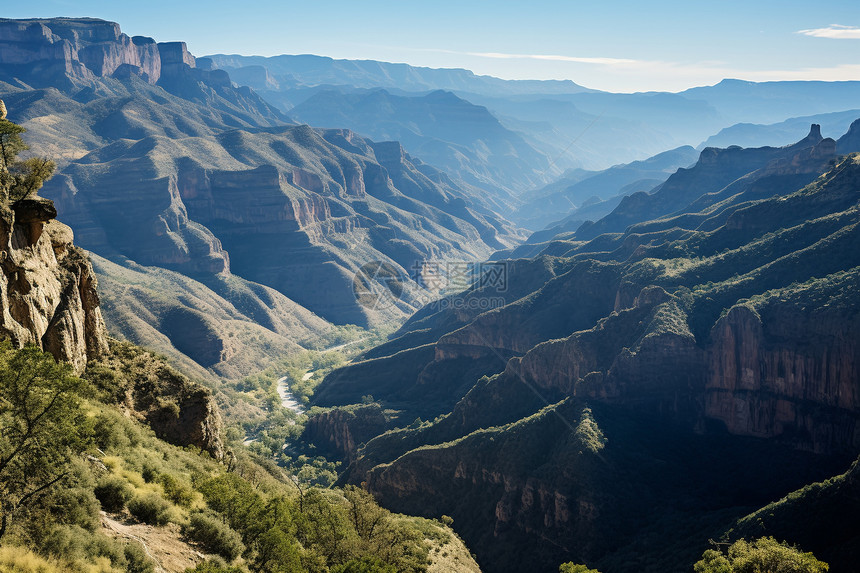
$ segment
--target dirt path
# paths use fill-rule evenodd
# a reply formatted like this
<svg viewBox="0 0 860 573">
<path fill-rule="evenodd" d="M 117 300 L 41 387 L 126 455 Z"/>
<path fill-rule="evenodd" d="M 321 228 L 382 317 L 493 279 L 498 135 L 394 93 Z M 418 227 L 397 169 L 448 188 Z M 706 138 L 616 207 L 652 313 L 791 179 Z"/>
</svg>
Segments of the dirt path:
<svg viewBox="0 0 860 573">
<path fill-rule="evenodd" d="M 171 523 L 163 527 L 155 527 L 125 519 L 121 516 L 108 514 L 102 511 L 101 516 L 102 526 L 110 536 L 127 541 L 135 541 L 141 544 L 148 557 L 156 564 L 155 573 L 181 573 L 205 560 L 205 556 L 188 544 L 181 540 L 181 532 L 178 525 Z"/>
</svg>

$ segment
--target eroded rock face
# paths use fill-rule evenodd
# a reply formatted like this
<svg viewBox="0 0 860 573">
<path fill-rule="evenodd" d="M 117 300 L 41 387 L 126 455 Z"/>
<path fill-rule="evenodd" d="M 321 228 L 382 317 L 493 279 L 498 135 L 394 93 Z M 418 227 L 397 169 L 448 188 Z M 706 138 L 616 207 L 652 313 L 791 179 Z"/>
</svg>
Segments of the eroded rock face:
<svg viewBox="0 0 860 573">
<path fill-rule="evenodd" d="M 123 79 L 135 76 L 152 85 L 159 85 L 171 92 L 193 99 L 206 99 L 206 91 L 196 84 L 201 81 L 209 88 L 233 88 L 229 76 L 224 70 L 198 69 L 196 59 L 188 50 L 184 42 L 156 43 L 152 38 L 141 36 L 130 37 L 121 31 L 119 24 L 92 18 L 54 18 L 50 19 L 0 19 L 0 66 L 14 77 L 26 78 L 27 83 L 33 86 L 66 88 L 90 82 L 96 78 L 110 77 Z"/>
<path fill-rule="evenodd" d="M 224 458 L 224 446 L 221 438 L 222 424 L 216 403 L 207 389 L 196 384 L 186 383 L 179 387 L 167 389 L 177 393 L 165 392 L 175 403 L 178 408 L 153 408 L 144 414 L 144 418 L 159 437 L 171 443 L 184 446 L 193 445 L 211 454 L 217 460 Z"/>
<path fill-rule="evenodd" d="M 840 154 L 846 154 L 860 151 L 860 119 L 853 121 L 847 133 L 840 137 L 837 143 L 837 149 Z"/>
<path fill-rule="evenodd" d="M 329 450 L 348 463 L 352 462 L 356 459 L 358 447 L 364 442 L 381 433 L 387 428 L 387 422 L 379 405 L 372 404 L 352 409 L 334 409 L 311 416 L 307 422 L 302 437 L 318 447 Z"/>
<path fill-rule="evenodd" d="M 860 409 L 860 393 L 856 382 L 860 376 L 855 358 L 858 354 L 857 319 L 818 308 L 814 316 L 788 307 L 765 307 L 761 314 L 746 306 L 736 306 L 717 322 L 712 331 L 713 342 L 708 354 L 709 375 L 705 390 L 705 414 L 708 418 L 720 420 L 732 434 L 766 437 L 785 436 L 802 446 L 820 452 L 842 449 L 856 450 L 860 445 L 860 425 L 857 413 Z"/>
<path fill-rule="evenodd" d="M 84 253 L 72 245 L 72 230 L 55 220 L 56 212 L 51 201 L 40 198 L 31 198 L 16 202 L 0 218 L 0 310 L 0 334 L 7 336 L 18 346 L 34 344 L 53 354 L 56 359 L 69 362 L 78 374 L 84 370 L 88 361 L 99 357 L 107 350 L 106 333 L 99 306 L 96 279 L 91 266 Z"/>
<path fill-rule="evenodd" d="M 351 281 L 362 265 L 380 259 L 401 266 L 405 277 L 417 261 L 442 259 L 469 260 L 488 256 L 500 237 L 508 235 L 504 228 L 486 235 L 487 217 L 453 205 L 450 195 L 459 192 L 452 185 L 435 183 L 404 158 L 396 186 L 387 169 L 377 162 L 369 141 L 344 130 L 316 130 L 302 126 L 255 131 L 233 130 L 214 137 L 173 140 L 152 135 L 134 143 L 117 143 L 70 164 L 43 192 L 53 199 L 85 248 L 108 258 L 119 254 L 143 265 L 163 267 L 197 278 L 230 273 L 270 287 L 321 316 L 338 323 L 373 324 L 388 316 L 401 316 L 417 286 L 410 281 L 402 301 L 390 308 L 369 309 L 357 303 Z M 208 356 L 199 364 L 212 364 Z"/>
<path fill-rule="evenodd" d="M 90 18 L 63 18 L 47 20 L 0 20 L 0 66 L 26 66 L 40 69 L 46 78 L 66 74 L 84 80 L 95 77 L 110 76 L 119 70 L 123 73 L 133 72 L 152 84 L 157 83 L 161 75 L 162 60 L 154 39 L 138 36 L 132 38 L 121 32 L 118 24 Z"/>
</svg>

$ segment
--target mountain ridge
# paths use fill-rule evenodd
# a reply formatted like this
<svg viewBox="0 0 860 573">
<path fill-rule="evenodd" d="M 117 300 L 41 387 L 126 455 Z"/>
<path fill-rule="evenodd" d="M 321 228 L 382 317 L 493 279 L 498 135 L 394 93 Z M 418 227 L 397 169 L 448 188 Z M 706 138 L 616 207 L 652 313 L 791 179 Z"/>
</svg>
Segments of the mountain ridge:
<svg viewBox="0 0 860 573">
<path fill-rule="evenodd" d="M 455 68 L 433 68 L 370 60 L 337 59 L 313 55 L 245 56 L 234 54 L 211 54 L 207 56 L 218 68 L 235 69 L 252 65 L 264 67 L 271 73 L 269 84 L 263 83 L 256 87 L 274 87 L 279 80 L 298 86 L 302 83 L 313 85 L 323 84 L 344 85 L 343 76 L 352 74 L 353 80 L 348 84 L 357 87 L 394 87 L 414 91 L 437 90 L 454 90 L 475 91 L 476 87 L 494 93 L 506 88 L 514 93 L 531 93 L 536 88 L 543 88 L 552 93 L 567 93 L 585 91 L 592 91 L 569 80 L 504 80 L 490 76 L 477 75 L 468 70 Z M 310 78 L 295 78 L 303 70 L 311 71 L 321 67 L 325 71 L 314 71 Z M 393 82 L 386 86 L 385 81 Z"/>
</svg>

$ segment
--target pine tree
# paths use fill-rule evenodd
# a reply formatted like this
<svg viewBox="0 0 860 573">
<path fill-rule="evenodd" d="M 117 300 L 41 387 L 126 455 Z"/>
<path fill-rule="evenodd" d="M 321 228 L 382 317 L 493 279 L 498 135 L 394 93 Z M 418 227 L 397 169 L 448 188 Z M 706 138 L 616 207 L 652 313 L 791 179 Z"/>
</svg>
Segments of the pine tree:
<svg viewBox="0 0 860 573">
<path fill-rule="evenodd" d="M 0 193 L 4 204 L 11 203 L 35 195 L 42 186 L 54 173 L 56 166 L 54 162 L 46 158 L 38 157 L 32 157 L 25 159 L 19 159 L 20 154 L 30 148 L 23 140 L 22 135 L 26 130 L 21 126 L 4 118 L 6 113 L 0 113 L 3 117 L 0 121 Z M 1 109 L 5 112 L 5 104 Z"/>
</svg>

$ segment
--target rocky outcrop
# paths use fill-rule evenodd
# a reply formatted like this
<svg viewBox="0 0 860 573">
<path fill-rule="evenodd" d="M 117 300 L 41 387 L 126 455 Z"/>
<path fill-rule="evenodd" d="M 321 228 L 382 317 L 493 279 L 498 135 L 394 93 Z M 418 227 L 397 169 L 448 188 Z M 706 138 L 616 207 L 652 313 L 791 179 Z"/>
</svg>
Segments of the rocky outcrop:
<svg viewBox="0 0 860 573">
<path fill-rule="evenodd" d="M 819 452 L 838 450 L 857 451 L 860 447 L 860 388 L 856 387 L 860 375 L 856 358 L 860 353 L 860 326 L 856 317 L 824 308 L 815 309 L 815 317 L 790 305 L 779 306 L 771 304 L 761 307 L 761 314 L 753 307 L 741 305 L 732 308 L 714 327 L 712 333 L 713 343 L 708 352 L 708 377 L 705 389 L 705 416 L 722 422 L 731 433 L 769 438 L 778 436 Z"/>
<path fill-rule="evenodd" d="M 336 408 L 313 415 L 309 417 L 302 434 L 302 439 L 314 444 L 322 451 L 330 453 L 348 463 L 352 462 L 356 459 L 358 449 L 363 443 L 384 431 L 387 427 L 387 421 L 380 407 L 374 403 L 365 406 L 346 408 Z"/>
<path fill-rule="evenodd" d="M 0 334 L 9 337 L 17 345 L 35 344 L 54 355 L 55 359 L 69 362 L 78 374 L 84 370 L 88 361 L 99 358 L 107 349 L 106 333 L 99 305 L 96 279 L 91 266 L 84 253 L 72 244 L 73 235 L 71 229 L 55 220 L 56 211 L 52 202 L 41 198 L 27 198 L 12 204 L 10 209 L 5 209 L 0 218 L 0 296 Z"/>
<path fill-rule="evenodd" d="M 224 457 L 225 451 L 221 437 L 223 425 L 215 400 L 206 388 L 186 382 L 175 388 L 166 388 L 162 398 L 164 405 L 149 410 L 144 413 L 144 418 L 159 437 L 171 443 L 184 446 L 191 445 L 199 448 L 219 460 Z"/>
<path fill-rule="evenodd" d="M 127 74 L 131 71 L 151 84 L 157 83 L 160 78 L 162 61 L 154 39 L 138 36 L 132 38 L 121 32 L 118 24 L 91 18 L 58 18 L 47 20 L 0 20 L 0 66 L 30 68 L 40 71 L 43 79 L 55 80 L 63 75 L 82 80 L 110 76 L 117 72 Z M 36 73 L 30 76 L 39 77 Z"/>
<path fill-rule="evenodd" d="M 109 393 L 128 415 L 149 425 L 158 437 L 179 446 L 193 446 L 207 452 L 217 459 L 221 459 L 226 452 L 221 437 L 223 426 L 219 410 L 210 390 L 190 380 L 167 364 L 163 359 L 130 343 L 111 339 L 108 352 L 85 373 L 96 386 Z"/>
<path fill-rule="evenodd" d="M 853 122 L 850 126 L 848 132 L 837 140 L 837 151 L 841 154 L 860 152 L 860 119 Z"/>
</svg>

